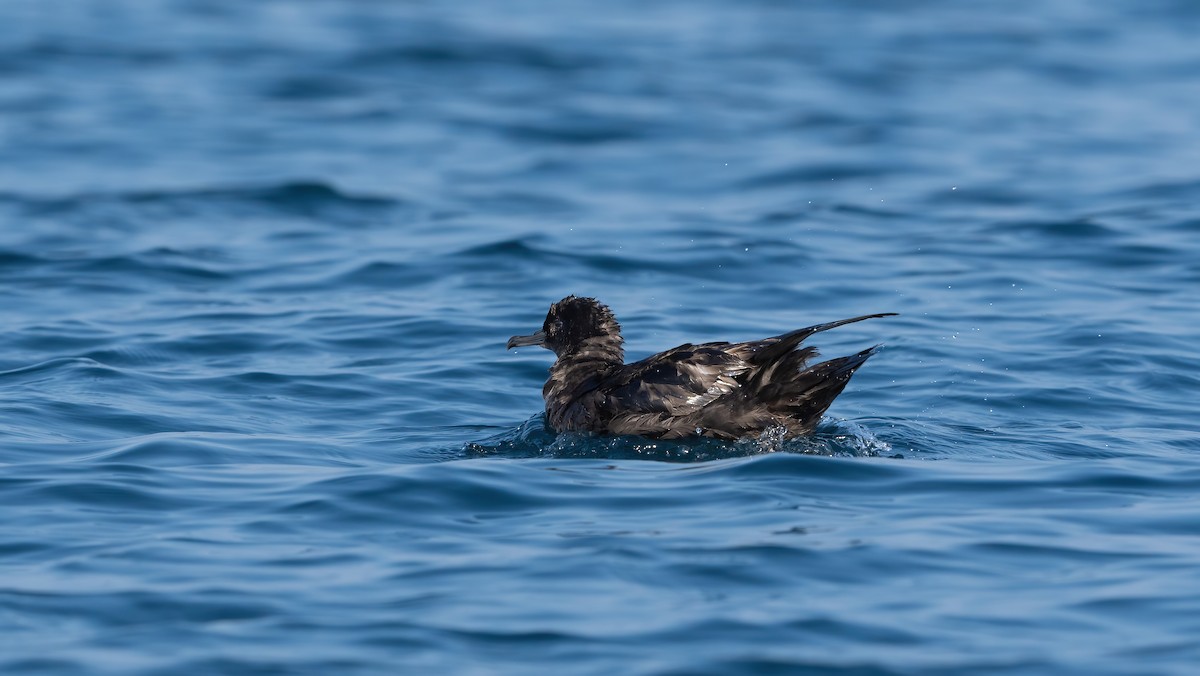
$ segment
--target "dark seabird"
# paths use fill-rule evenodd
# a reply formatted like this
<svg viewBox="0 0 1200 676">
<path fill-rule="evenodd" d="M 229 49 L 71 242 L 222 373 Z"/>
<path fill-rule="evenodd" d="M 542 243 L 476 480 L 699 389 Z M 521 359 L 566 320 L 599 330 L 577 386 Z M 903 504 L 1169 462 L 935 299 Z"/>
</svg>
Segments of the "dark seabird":
<svg viewBox="0 0 1200 676">
<path fill-rule="evenodd" d="M 716 342 L 697 345 L 685 344 L 631 364 L 625 364 L 620 327 L 609 308 L 592 298 L 569 296 L 551 306 L 541 330 L 529 336 L 514 336 L 507 341 L 507 348 L 538 345 L 555 352 L 557 358 L 543 389 L 547 423 L 557 432 L 578 431 L 668 439 L 698 436 L 732 439 L 758 435 L 768 428 L 785 427 L 789 435 L 810 435 L 827 408 L 847 384 L 853 374 L 879 347 L 810 365 L 818 350 L 799 344 L 812 334 L 856 322 L 897 313 L 872 314 L 807 327 L 761 340 L 738 343 Z"/>
</svg>

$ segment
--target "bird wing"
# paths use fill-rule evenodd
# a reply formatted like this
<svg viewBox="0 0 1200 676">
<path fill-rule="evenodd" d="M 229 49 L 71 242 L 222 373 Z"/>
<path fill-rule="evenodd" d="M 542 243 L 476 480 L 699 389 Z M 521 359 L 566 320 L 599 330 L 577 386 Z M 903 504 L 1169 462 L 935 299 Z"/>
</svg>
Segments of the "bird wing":
<svg viewBox="0 0 1200 676">
<path fill-rule="evenodd" d="M 871 319 L 897 315 L 894 313 L 877 313 L 814 325 L 762 340 L 744 344 L 748 346 L 754 354 L 748 360 L 754 365 L 770 364 L 777 361 L 784 355 L 792 351 L 811 335 L 849 324 Z"/>
<path fill-rule="evenodd" d="M 608 404 L 615 410 L 627 413 L 665 414 L 672 417 L 688 415 L 717 399 L 741 388 L 738 378 L 752 367 L 747 358 L 750 354 L 743 344 L 710 343 L 699 345 L 686 344 L 623 367 L 609 376 L 603 386 Z"/>
</svg>

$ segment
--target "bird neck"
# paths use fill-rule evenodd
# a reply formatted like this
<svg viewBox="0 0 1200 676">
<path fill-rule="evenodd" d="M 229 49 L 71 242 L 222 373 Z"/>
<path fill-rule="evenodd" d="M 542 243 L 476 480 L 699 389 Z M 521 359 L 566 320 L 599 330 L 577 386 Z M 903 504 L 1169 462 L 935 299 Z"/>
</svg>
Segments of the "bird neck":
<svg viewBox="0 0 1200 676">
<path fill-rule="evenodd" d="M 595 387 L 601 378 L 610 371 L 623 365 L 624 361 L 622 340 L 619 334 L 615 336 L 600 336 L 587 339 L 578 348 L 559 356 L 550 369 L 550 375 L 545 385 L 543 392 L 547 399 L 562 397 L 572 399 Z"/>
<path fill-rule="evenodd" d="M 623 340 L 619 333 L 597 336 L 586 339 L 578 346 L 568 352 L 557 355 L 555 366 L 570 367 L 576 365 L 586 365 L 593 368 L 602 365 L 610 365 L 619 366 L 624 363 Z"/>
</svg>

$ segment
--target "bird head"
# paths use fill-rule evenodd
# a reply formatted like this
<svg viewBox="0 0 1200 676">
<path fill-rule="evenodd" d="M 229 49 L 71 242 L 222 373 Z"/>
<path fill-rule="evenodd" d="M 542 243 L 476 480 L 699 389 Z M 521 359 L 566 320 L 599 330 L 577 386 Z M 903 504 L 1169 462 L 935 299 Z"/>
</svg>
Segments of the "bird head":
<svg viewBox="0 0 1200 676">
<path fill-rule="evenodd" d="M 613 314 L 608 307 L 592 298 L 578 297 L 571 295 L 550 306 L 541 330 L 527 336 L 514 336 L 507 341 L 507 348 L 537 345 L 550 350 L 560 357 L 574 353 L 593 343 L 595 338 L 610 338 L 618 350 L 621 343 L 620 328 Z"/>
</svg>

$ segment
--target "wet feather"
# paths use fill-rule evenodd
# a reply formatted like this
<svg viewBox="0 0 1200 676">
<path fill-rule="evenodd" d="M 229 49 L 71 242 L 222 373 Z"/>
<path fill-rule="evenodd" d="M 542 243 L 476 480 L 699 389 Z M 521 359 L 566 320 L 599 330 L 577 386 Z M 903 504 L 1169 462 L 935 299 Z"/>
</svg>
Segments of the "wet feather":
<svg viewBox="0 0 1200 676">
<path fill-rule="evenodd" d="M 792 435 L 810 434 L 822 415 L 847 384 L 853 374 L 878 348 L 810 365 L 818 354 L 816 348 L 800 344 L 813 334 L 855 322 L 895 314 L 887 313 L 867 315 L 811 326 L 761 340 L 738 343 L 685 344 L 631 364 L 625 364 L 620 326 L 608 307 L 591 298 L 569 296 L 551 306 L 541 330 L 529 336 L 515 336 L 508 341 L 509 348 L 535 344 L 554 351 L 557 357 L 543 389 L 547 423 L 557 431 L 588 431 L 605 434 L 628 434 L 659 438 L 706 436 L 727 439 L 755 436 L 770 428 L 783 427 Z"/>
</svg>

